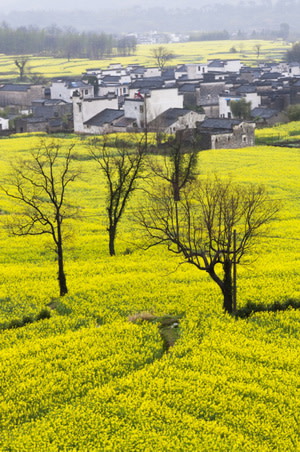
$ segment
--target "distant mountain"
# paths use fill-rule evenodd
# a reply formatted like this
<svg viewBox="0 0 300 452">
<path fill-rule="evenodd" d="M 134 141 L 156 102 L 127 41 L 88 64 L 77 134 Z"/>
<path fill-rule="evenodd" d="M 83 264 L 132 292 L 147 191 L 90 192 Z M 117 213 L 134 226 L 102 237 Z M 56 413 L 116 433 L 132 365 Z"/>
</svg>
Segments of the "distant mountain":
<svg viewBox="0 0 300 452">
<path fill-rule="evenodd" d="M 32 25 L 44 28 L 55 24 L 61 28 L 72 27 L 80 31 L 102 31 L 108 33 L 120 33 L 154 31 L 190 33 L 194 31 L 200 31 L 205 32 L 226 30 L 230 32 L 236 32 L 240 31 L 250 33 L 254 31 L 271 30 L 279 30 L 282 24 L 288 25 L 290 32 L 298 32 L 298 19 L 300 12 L 300 0 L 282 0 L 274 4 L 269 0 L 262 2 L 251 1 L 238 3 L 227 0 L 223 3 L 207 3 L 207 0 L 199 1 L 192 0 L 184 2 L 184 9 L 182 1 L 161 0 L 158 7 L 158 0 L 144 0 L 142 6 L 136 5 L 136 0 L 123 1 L 119 0 L 112 0 L 107 3 L 90 0 L 86 7 L 81 0 L 60 1 L 61 8 L 54 8 L 59 4 L 57 0 L 52 0 L 49 4 L 52 9 L 47 11 L 35 9 L 40 4 L 40 0 L 26 1 L 26 7 L 34 9 L 25 11 L 20 9 L 13 12 L 4 13 L 5 9 L 0 9 L 0 21 L 4 21 L 13 27 L 27 26 Z M 20 5 L 19 0 L 14 0 L 9 8 Z M 114 4 L 120 6 L 111 9 Z M 175 8 L 177 4 L 179 8 Z"/>
<path fill-rule="evenodd" d="M 42 10 L 63 11 L 61 10 L 70 11 L 78 10 L 91 11 L 97 11 L 106 9 L 108 5 L 112 9 L 124 9 L 132 7 L 143 6 L 143 8 L 149 8 L 157 6 L 163 7 L 169 9 L 174 9 L 178 8 L 182 9 L 187 8 L 202 8 L 205 4 L 209 4 L 208 0 L 183 0 L 143 0 L 142 3 L 137 0 L 111 0 L 108 2 L 101 0 L 91 0 L 87 3 L 83 3 L 82 0 L 51 0 L 51 2 L 44 3 L 44 7 L 42 9 L 40 0 L 19 0 L 12 0 L 1 5 L 1 11 L 8 13 L 15 11 Z M 227 0 L 226 3 L 237 4 L 237 0 Z"/>
</svg>

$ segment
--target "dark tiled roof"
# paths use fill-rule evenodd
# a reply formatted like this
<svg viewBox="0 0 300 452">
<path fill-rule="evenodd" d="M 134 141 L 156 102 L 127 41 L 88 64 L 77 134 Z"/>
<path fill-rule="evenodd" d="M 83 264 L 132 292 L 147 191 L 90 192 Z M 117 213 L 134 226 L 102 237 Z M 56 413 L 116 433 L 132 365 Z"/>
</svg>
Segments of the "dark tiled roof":
<svg viewBox="0 0 300 452">
<path fill-rule="evenodd" d="M 202 121 L 199 125 L 200 130 L 205 129 L 224 131 L 227 130 L 232 131 L 233 127 L 234 126 L 239 124 L 243 121 L 240 120 L 223 118 L 209 118 Z"/>
<path fill-rule="evenodd" d="M 102 126 L 108 123 L 110 123 L 117 119 L 122 117 L 124 115 L 124 111 L 116 110 L 107 108 L 93 117 L 87 121 L 84 122 L 85 125 Z"/>
<path fill-rule="evenodd" d="M 121 118 L 115 121 L 115 126 L 119 127 L 123 127 L 125 128 L 131 125 L 133 125 L 131 124 L 137 120 L 134 118 L 129 118 L 121 117 Z"/>
<path fill-rule="evenodd" d="M 0 87 L 0 91 L 12 91 L 21 92 L 25 92 L 30 89 L 30 87 L 33 85 L 25 84 L 19 84 L 21 85 L 15 84 L 6 84 L 1 86 Z"/>
<path fill-rule="evenodd" d="M 199 87 L 199 85 L 198 84 L 194 84 L 187 83 L 183 84 L 183 85 L 179 87 L 179 92 L 195 92 L 197 87 Z"/>
<path fill-rule="evenodd" d="M 179 108 L 170 108 L 164 112 L 157 117 L 151 122 L 150 122 L 149 126 L 151 127 L 151 123 L 154 124 L 153 125 L 158 123 L 159 124 L 164 125 L 162 126 L 167 127 L 169 126 L 178 120 L 178 118 L 184 116 L 189 113 L 191 113 L 191 110 Z"/>
<path fill-rule="evenodd" d="M 267 119 L 271 118 L 279 113 L 279 110 L 267 108 L 259 107 L 258 107 L 251 110 L 251 114 L 252 118 L 259 117 L 263 119 Z"/>
<path fill-rule="evenodd" d="M 45 106 L 60 105 L 65 105 L 69 104 L 69 103 L 62 99 L 36 99 L 32 101 L 32 104 L 40 104 Z"/>
<path fill-rule="evenodd" d="M 162 78 L 165 80 L 173 80 L 175 77 L 174 68 L 167 68 L 162 71 Z"/>
<path fill-rule="evenodd" d="M 131 71 L 132 74 L 144 74 L 146 71 L 147 70 L 143 67 L 134 67 Z"/>
<path fill-rule="evenodd" d="M 255 93 L 256 91 L 256 90 L 255 86 L 251 85 L 243 85 L 239 87 L 236 90 L 236 91 L 238 94 L 247 93 Z"/>
<path fill-rule="evenodd" d="M 148 89 L 159 88 L 163 87 L 164 83 L 164 80 L 160 77 L 156 77 L 154 78 L 149 78 L 137 80 L 133 82 L 130 86 L 131 89 L 147 88 Z"/>
<path fill-rule="evenodd" d="M 105 83 L 119 83 L 120 81 L 120 77 L 118 76 L 107 75 L 103 77 L 102 80 Z"/>
<path fill-rule="evenodd" d="M 268 72 L 270 73 L 265 73 L 259 78 L 266 80 L 271 79 L 271 80 L 275 79 L 275 80 L 283 76 L 282 75 L 282 74 L 278 72 Z"/>
<path fill-rule="evenodd" d="M 176 70 L 176 72 L 186 72 L 187 70 L 187 69 L 186 65 L 183 65 L 179 66 Z"/>
<path fill-rule="evenodd" d="M 216 68 L 220 67 L 224 67 L 225 65 L 223 61 L 219 60 L 215 60 L 211 61 L 208 65 L 208 67 L 216 67 Z"/>
</svg>

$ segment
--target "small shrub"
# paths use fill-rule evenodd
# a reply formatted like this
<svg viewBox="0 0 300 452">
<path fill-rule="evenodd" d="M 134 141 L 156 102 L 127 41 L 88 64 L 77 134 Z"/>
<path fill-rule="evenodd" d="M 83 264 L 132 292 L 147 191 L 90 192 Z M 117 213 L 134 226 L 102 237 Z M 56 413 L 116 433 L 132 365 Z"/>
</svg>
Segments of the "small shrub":
<svg viewBox="0 0 300 452">
<path fill-rule="evenodd" d="M 36 321 L 47 319 L 48 319 L 52 316 L 51 315 L 50 311 L 46 309 L 42 309 L 37 315 L 36 317 Z"/>
<path fill-rule="evenodd" d="M 262 303 L 257 304 L 253 302 L 249 302 L 243 307 L 237 310 L 233 315 L 234 317 L 243 319 L 247 318 L 256 313 L 261 312 L 272 312 L 283 311 L 291 308 L 294 309 L 300 309 L 300 300 L 292 299 L 288 299 L 284 302 L 276 301 L 269 305 L 265 305 Z"/>
<path fill-rule="evenodd" d="M 23 325 L 22 321 L 17 319 L 13 319 L 13 321 L 12 319 L 8 325 L 8 329 L 10 329 L 19 328 L 23 326 Z"/>
<path fill-rule="evenodd" d="M 30 323 L 33 323 L 34 319 L 30 316 L 25 316 L 22 318 L 22 322 L 23 326 Z"/>
</svg>

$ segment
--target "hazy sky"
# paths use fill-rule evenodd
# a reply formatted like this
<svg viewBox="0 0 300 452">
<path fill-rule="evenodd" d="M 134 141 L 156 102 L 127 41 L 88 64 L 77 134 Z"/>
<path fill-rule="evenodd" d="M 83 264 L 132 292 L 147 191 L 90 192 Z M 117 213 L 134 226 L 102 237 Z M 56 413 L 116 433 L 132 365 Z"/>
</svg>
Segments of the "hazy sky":
<svg viewBox="0 0 300 452">
<path fill-rule="evenodd" d="M 136 5 L 147 8 L 154 6 L 159 6 L 169 8 L 179 8 L 183 9 L 189 7 L 199 8 L 203 5 L 210 3 L 210 0 L 145 0 L 141 1 L 135 0 L 88 0 L 88 2 L 84 2 L 81 0 L 53 0 L 49 1 L 33 0 L 12 0 L 10 1 L 3 1 L 1 8 L 2 12 L 8 13 L 14 10 L 22 11 L 35 10 L 96 10 L 119 7 L 124 8 Z M 220 3 L 239 3 L 239 0 L 221 0 Z M 213 2 L 218 4 L 218 0 Z"/>
</svg>

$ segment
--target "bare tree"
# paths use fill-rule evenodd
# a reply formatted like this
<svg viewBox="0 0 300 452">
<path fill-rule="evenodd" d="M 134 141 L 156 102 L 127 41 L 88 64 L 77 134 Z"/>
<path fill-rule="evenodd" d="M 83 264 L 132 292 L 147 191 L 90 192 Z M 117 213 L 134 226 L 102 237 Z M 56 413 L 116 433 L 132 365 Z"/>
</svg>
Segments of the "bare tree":
<svg viewBox="0 0 300 452">
<path fill-rule="evenodd" d="M 112 144 L 108 141 L 107 135 L 100 139 L 92 139 L 89 143 L 89 151 L 94 160 L 96 161 L 100 170 L 104 175 L 107 187 L 107 195 L 106 206 L 108 218 L 108 225 L 107 229 L 109 236 L 109 252 L 112 257 L 116 254 L 115 247 L 115 242 L 118 226 L 126 208 L 130 197 L 137 188 L 137 183 L 142 173 L 145 154 L 147 146 L 147 135 L 143 135 L 137 143 L 124 143 L 116 138 Z"/>
<path fill-rule="evenodd" d="M 23 57 L 16 58 L 14 61 L 14 62 L 18 69 L 19 73 L 19 77 L 20 81 L 24 81 L 25 77 L 25 70 L 28 63 L 29 59 L 28 57 L 22 56 Z"/>
<path fill-rule="evenodd" d="M 164 154 L 163 161 L 159 162 L 155 159 L 150 159 L 150 167 L 153 173 L 158 177 L 171 185 L 174 201 L 180 201 L 180 192 L 184 187 L 195 179 L 197 167 L 198 151 L 194 137 L 189 136 L 188 138 L 185 130 L 179 130 L 174 137 L 169 137 L 163 148 Z M 189 144 L 184 140 L 189 138 Z"/>
<path fill-rule="evenodd" d="M 70 183 L 74 181 L 79 175 L 79 170 L 72 169 L 72 152 L 74 145 L 72 144 L 64 151 L 61 144 L 55 141 L 45 140 L 40 143 L 39 149 L 32 152 L 30 159 L 21 161 L 12 166 L 12 172 L 6 186 L 1 189 L 10 197 L 21 203 L 25 208 L 21 215 L 15 215 L 8 225 L 13 235 L 22 236 L 50 234 L 54 242 L 58 265 L 58 277 L 60 296 L 64 296 L 68 291 L 64 269 L 63 238 L 63 226 L 64 220 L 72 217 L 76 214 L 78 209 L 66 202 L 66 191 Z"/>
<path fill-rule="evenodd" d="M 159 46 L 151 49 L 151 55 L 154 60 L 159 68 L 162 70 L 164 69 L 168 61 L 169 61 L 175 57 L 175 56 L 172 51 L 168 50 L 168 48 L 164 46 Z"/>
<path fill-rule="evenodd" d="M 261 49 L 261 44 L 258 43 L 254 45 L 254 49 L 256 52 L 257 59 L 259 58 Z"/>
<path fill-rule="evenodd" d="M 136 217 L 146 234 L 146 248 L 160 244 L 166 245 L 170 251 L 183 257 L 184 261 L 208 273 L 220 288 L 223 295 L 223 307 L 226 312 L 232 312 L 234 308 L 233 301 L 233 264 L 239 264 L 255 243 L 264 227 L 274 216 L 278 210 L 278 203 L 271 200 L 262 186 L 252 185 L 246 186 L 236 185 L 229 181 L 222 181 L 217 178 L 201 182 L 197 181 L 182 190 L 182 195 L 180 201 L 175 202 L 172 191 L 169 186 L 160 187 L 159 192 L 152 195 L 148 206 L 140 209 Z"/>
</svg>

